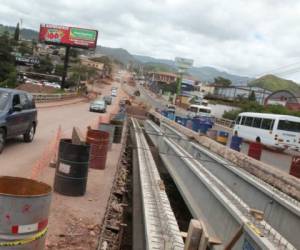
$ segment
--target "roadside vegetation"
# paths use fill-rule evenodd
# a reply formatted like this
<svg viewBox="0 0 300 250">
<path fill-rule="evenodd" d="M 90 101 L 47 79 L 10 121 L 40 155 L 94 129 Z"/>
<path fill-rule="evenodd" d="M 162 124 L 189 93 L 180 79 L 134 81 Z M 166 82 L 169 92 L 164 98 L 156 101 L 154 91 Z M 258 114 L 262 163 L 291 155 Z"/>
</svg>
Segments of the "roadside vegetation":
<svg viewBox="0 0 300 250">
<path fill-rule="evenodd" d="M 13 47 L 16 43 L 14 39 L 10 36 L 8 32 L 4 32 L 0 37 L 0 87 L 15 87 L 16 85 L 16 76 L 17 76 L 15 64 L 15 59 L 13 55 L 12 57 Z"/>
<path fill-rule="evenodd" d="M 253 101 L 246 101 L 248 102 L 240 103 L 239 108 L 241 109 L 236 110 L 228 111 L 224 113 L 223 118 L 229 119 L 231 120 L 235 120 L 239 113 L 244 112 L 251 112 L 266 113 L 279 114 L 296 116 L 300 117 L 300 111 L 292 111 L 281 105 L 269 105 L 265 106 Z"/>
</svg>

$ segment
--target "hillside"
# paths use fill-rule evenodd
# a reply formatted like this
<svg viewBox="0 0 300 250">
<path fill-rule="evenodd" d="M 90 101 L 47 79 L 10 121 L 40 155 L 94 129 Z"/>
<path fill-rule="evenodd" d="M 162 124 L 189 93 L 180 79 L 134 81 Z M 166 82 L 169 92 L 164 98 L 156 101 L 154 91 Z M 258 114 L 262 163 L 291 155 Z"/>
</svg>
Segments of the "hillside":
<svg viewBox="0 0 300 250">
<path fill-rule="evenodd" d="M 97 46 L 96 51 L 96 55 L 105 55 L 125 64 L 132 63 L 136 63 L 136 61 L 134 57 L 126 50 L 121 48 L 108 48 L 110 47 Z"/>
<path fill-rule="evenodd" d="M 296 83 L 290 80 L 288 80 L 272 75 L 266 75 L 264 76 L 259 78 L 249 83 L 249 86 L 254 86 L 263 88 L 272 91 L 283 90 L 288 90 L 294 93 L 300 93 L 300 86 Z"/>
<path fill-rule="evenodd" d="M 26 29 L 21 29 L 21 30 L 20 34 L 22 39 L 28 40 L 32 40 L 33 39 L 38 40 L 38 32 L 34 30 L 28 29 L 24 28 Z M 7 26 L 3 26 L 5 25 L 0 24 L 0 34 L 1 34 L 6 31 L 7 31 L 11 34 L 14 34 L 15 30 L 15 27 Z"/>
<path fill-rule="evenodd" d="M 96 56 L 105 55 L 118 61 L 126 65 L 130 63 L 136 66 L 143 65 L 145 69 L 160 71 L 176 72 L 175 62 L 172 60 L 156 58 L 148 56 L 136 55 L 130 54 L 127 50 L 120 48 L 112 48 L 100 46 L 97 46 L 96 51 Z M 231 80 L 234 85 L 245 85 L 253 79 L 246 77 L 228 73 L 224 71 L 221 71 L 213 67 L 192 67 L 187 73 L 191 75 L 197 79 L 206 82 L 213 82 L 215 78 L 220 76 Z M 33 30 L 29 29 L 21 29 L 21 37 L 27 40 L 38 39 L 38 31 Z M 14 33 L 15 27 L 0 25 L 0 34 L 7 30 L 12 34 Z"/>
<path fill-rule="evenodd" d="M 188 72 L 189 74 L 193 76 L 197 79 L 206 82 L 213 82 L 215 78 L 220 76 L 228 79 L 232 81 L 233 85 L 247 85 L 247 82 L 251 81 L 252 79 L 247 77 L 231 74 L 228 73 L 217 69 L 212 67 L 192 67 Z M 161 67 L 163 64 L 165 68 L 169 68 L 169 70 L 166 70 L 172 72 L 176 68 L 175 63 L 174 61 L 165 59 L 159 59 L 147 56 L 135 55 L 133 55 L 134 58 L 142 63 L 147 64 L 155 65 L 159 67 Z"/>
</svg>

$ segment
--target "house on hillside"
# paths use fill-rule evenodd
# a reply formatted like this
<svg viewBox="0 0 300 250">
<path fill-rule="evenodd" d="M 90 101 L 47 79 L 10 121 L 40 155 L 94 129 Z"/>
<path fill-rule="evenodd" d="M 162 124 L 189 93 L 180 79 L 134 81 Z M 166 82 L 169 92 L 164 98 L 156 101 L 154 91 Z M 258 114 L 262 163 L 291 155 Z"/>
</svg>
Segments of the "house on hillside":
<svg viewBox="0 0 300 250">
<path fill-rule="evenodd" d="M 272 105 L 276 104 L 284 106 L 290 109 L 291 110 L 300 111 L 300 93 L 293 93 L 287 90 L 281 90 L 271 93 L 265 100 L 265 105 Z"/>
<path fill-rule="evenodd" d="M 86 58 L 81 58 L 80 60 L 81 64 L 86 66 L 94 68 L 100 71 L 102 71 L 104 68 L 104 64 L 102 63 L 97 62 L 90 60 Z"/>
</svg>

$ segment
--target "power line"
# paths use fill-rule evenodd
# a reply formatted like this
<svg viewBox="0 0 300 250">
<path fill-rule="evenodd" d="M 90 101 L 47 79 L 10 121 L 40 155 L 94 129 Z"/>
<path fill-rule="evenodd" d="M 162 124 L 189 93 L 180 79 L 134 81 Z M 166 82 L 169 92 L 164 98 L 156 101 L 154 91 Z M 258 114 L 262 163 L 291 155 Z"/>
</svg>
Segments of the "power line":
<svg viewBox="0 0 300 250">
<path fill-rule="evenodd" d="M 284 69 L 285 69 L 295 65 L 299 65 L 300 67 L 299 63 L 300 65 L 300 61 L 296 62 L 294 62 L 294 63 L 282 66 L 272 69 L 268 71 L 266 71 L 256 75 L 257 77 L 262 76 L 264 75 L 273 73 L 274 74 L 279 74 L 283 68 Z M 294 70 L 292 67 L 291 69 L 288 69 L 285 71 Z"/>
</svg>

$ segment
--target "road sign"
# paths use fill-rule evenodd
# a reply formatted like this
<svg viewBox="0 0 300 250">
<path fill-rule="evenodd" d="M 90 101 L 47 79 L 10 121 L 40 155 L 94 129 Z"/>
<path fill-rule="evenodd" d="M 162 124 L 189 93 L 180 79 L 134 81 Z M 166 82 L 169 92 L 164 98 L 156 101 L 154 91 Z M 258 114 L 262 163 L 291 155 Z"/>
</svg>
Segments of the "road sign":
<svg viewBox="0 0 300 250">
<path fill-rule="evenodd" d="M 187 69 L 192 67 L 193 65 L 193 61 L 194 60 L 185 58 L 177 57 L 175 59 L 176 66 L 180 69 Z"/>
</svg>

